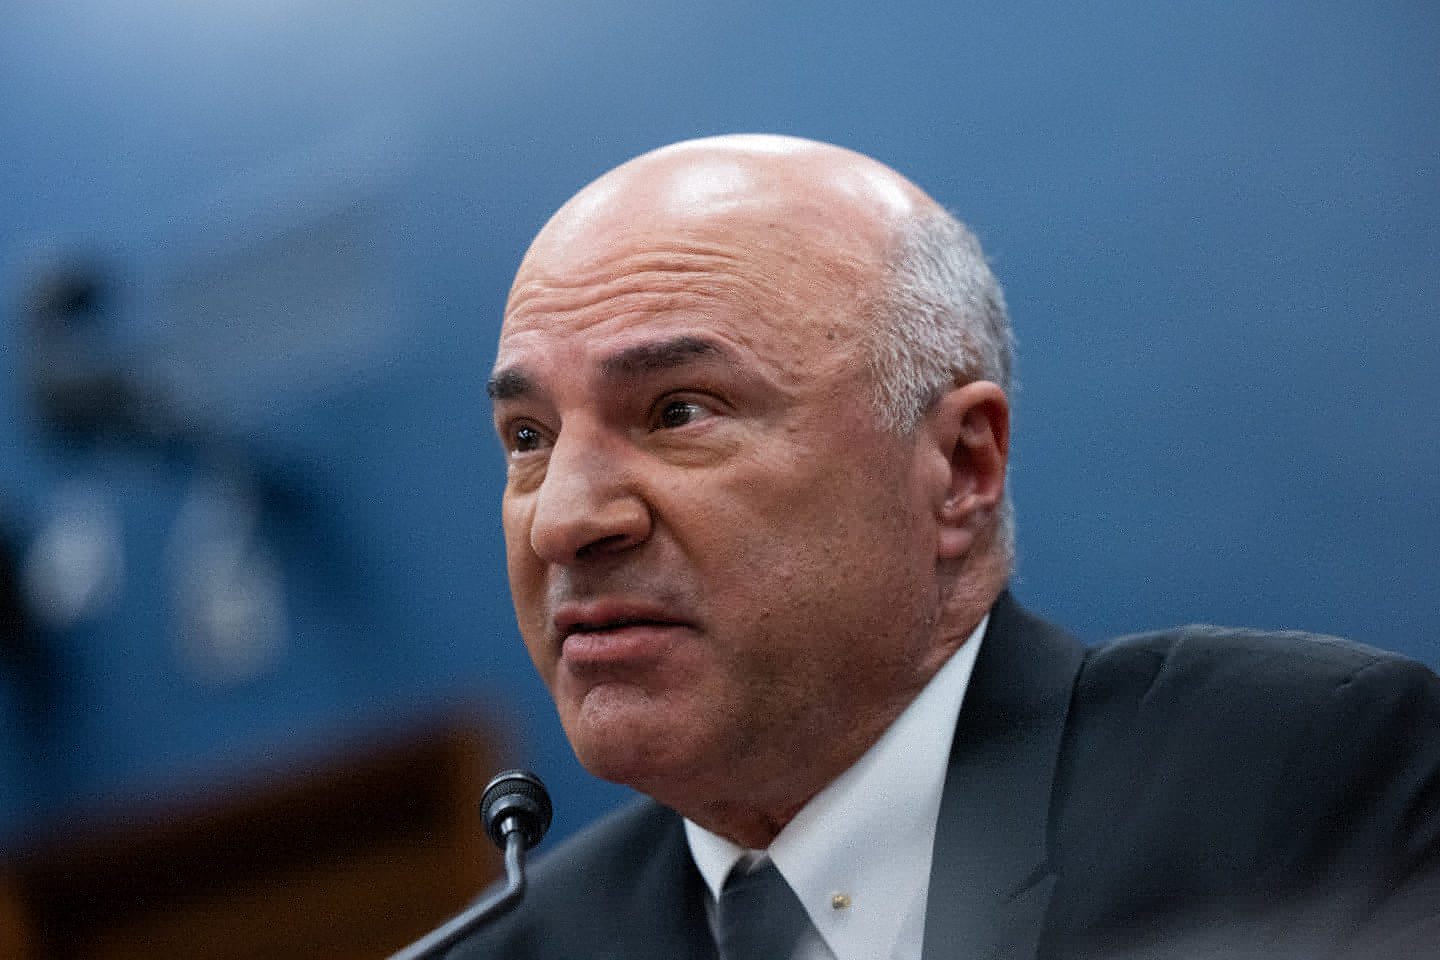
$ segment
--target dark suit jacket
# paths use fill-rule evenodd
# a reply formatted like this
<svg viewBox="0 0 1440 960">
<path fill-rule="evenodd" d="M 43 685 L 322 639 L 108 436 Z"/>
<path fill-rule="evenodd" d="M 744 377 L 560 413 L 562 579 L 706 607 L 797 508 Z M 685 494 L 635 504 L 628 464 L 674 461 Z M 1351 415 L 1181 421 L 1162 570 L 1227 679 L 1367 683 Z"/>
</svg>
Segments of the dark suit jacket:
<svg viewBox="0 0 1440 960">
<path fill-rule="evenodd" d="M 1006 593 L 996 603 L 959 720 L 941 807 L 927 910 L 924 958 L 1035 960 L 1098 958 L 1440 958 L 1440 678 L 1411 660 L 1332 638 L 1196 627 L 1125 638 L 1091 650 L 1020 609 Z M 715 957 L 703 912 L 704 885 L 690 859 L 679 815 L 647 801 L 601 821 L 538 863 L 522 906 L 455 947 L 452 960 L 674 960 Z"/>
</svg>

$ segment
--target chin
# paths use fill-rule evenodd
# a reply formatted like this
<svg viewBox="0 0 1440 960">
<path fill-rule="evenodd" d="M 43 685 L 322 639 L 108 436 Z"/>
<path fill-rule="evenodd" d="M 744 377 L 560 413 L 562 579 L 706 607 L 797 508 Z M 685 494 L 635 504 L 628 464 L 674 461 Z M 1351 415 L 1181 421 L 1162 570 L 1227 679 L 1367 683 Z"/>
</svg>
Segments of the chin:
<svg viewBox="0 0 1440 960">
<path fill-rule="evenodd" d="M 561 715 L 562 723 L 575 755 L 583 767 L 594 776 L 654 795 L 668 792 L 664 787 L 691 780 L 705 753 L 704 736 L 696 737 L 715 721 L 698 725 L 682 699 L 659 697 L 632 685 L 609 684 L 591 689 Z"/>
<path fill-rule="evenodd" d="M 589 773 L 601 779 L 629 787 L 654 796 L 668 793 L 666 786 L 686 779 L 694 769 L 694 761 L 686 756 L 683 747 L 674 737 L 673 729 L 642 735 L 633 729 L 608 731 L 591 728 L 570 733 L 570 740 L 577 759 Z"/>
<path fill-rule="evenodd" d="M 601 745 L 575 745 L 575 753 L 582 766 L 595 777 L 653 795 L 658 785 L 672 781 L 677 766 L 653 755 L 650 750 L 636 749 L 631 745 L 610 743 Z"/>
</svg>

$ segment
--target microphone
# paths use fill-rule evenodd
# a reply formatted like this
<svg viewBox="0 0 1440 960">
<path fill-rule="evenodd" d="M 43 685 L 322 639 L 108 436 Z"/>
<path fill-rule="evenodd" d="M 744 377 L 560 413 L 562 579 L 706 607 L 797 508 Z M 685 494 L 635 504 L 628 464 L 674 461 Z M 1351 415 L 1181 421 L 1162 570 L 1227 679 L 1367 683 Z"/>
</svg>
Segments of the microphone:
<svg viewBox="0 0 1440 960">
<path fill-rule="evenodd" d="M 527 771 L 512 769 L 500 773 L 491 780 L 482 793 L 480 812 L 485 831 L 494 843 L 504 851 L 506 886 L 477 902 L 419 940 L 391 956 L 388 960 L 421 960 L 437 956 L 479 925 L 504 913 L 519 903 L 525 890 L 524 853 L 540 842 L 551 823 L 552 806 L 547 790 L 537 776 Z"/>
<path fill-rule="evenodd" d="M 492 779 L 483 792 L 480 805 L 480 815 L 487 834 L 495 845 L 503 850 L 508 849 L 510 836 L 519 832 L 525 851 L 538 844 L 549 828 L 552 817 L 552 806 L 546 787 L 535 774 L 518 768 L 502 772 Z"/>
</svg>

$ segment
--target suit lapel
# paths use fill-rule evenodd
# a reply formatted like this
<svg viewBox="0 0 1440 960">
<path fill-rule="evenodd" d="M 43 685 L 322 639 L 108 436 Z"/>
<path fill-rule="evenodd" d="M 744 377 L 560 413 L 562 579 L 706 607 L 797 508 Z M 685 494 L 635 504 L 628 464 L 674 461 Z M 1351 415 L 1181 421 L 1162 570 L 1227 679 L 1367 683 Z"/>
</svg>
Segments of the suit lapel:
<svg viewBox="0 0 1440 960">
<path fill-rule="evenodd" d="M 1056 628 L 1026 614 L 1006 592 L 995 605 L 961 711 L 942 796 L 926 912 L 924 960 L 955 958 L 974 960 L 1033 960 L 1055 880 L 1048 857 L 1047 836 L 1052 786 L 1070 698 L 1084 652 L 1078 643 Z"/>
</svg>

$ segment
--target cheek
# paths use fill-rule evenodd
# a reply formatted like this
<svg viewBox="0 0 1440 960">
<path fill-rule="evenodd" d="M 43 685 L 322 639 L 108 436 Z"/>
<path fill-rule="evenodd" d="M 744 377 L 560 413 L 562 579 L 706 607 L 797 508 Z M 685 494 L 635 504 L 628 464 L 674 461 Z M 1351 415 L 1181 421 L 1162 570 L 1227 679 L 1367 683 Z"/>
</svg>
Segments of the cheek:
<svg viewBox="0 0 1440 960">
<path fill-rule="evenodd" d="M 507 493 L 502 503 L 501 515 L 506 551 L 507 571 L 513 588 L 526 577 L 533 575 L 532 571 L 538 560 L 530 546 L 530 534 L 534 511 L 528 503 Z"/>
<path fill-rule="evenodd" d="M 730 504 L 728 510 L 717 510 L 715 528 L 733 544 L 728 563 L 737 582 L 732 589 L 753 591 L 756 623 L 780 621 L 797 630 L 809 619 L 833 629 L 845 618 L 870 624 L 888 615 L 890 602 L 904 603 L 931 563 L 920 518 L 902 470 L 883 457 L 846 456 L 838 451 L 812 452 L 806 460 L 756 473 L 747 483 L 729 485 L 717 502 Z M 899 590 L 907 596 L 890 596 Z"/>
<path fill-rule="evenodd" d="M 899 486 L 900 478 L 877 473 L 873 466 L 857 458 L 835 458 L 828 468 L 811 468 L 796 476 L 793 482 L 771 483 L 760 499 L 769 540 L 800 573 L 819 566 L 842 574 L 846 568 L 867 567 L 866 551 L 898 549 L 914 527 L 913 511 Z"/>
<path fill-rule="evenodd" d="M 877 552 L 897 550 L 901 531 L 887 516 L 857 516 L 856 510 L 873 510 L 877 505 L 850 497 L 849 492 L 815 478 L 802 484 L 780 486 L 773 475 L 749 488 L 716 499 L 717 506 L 710 515 L 709 570 L 702 571 L 706 591 L 726 598 L 723 616 L 749 621 L 756 630 L 794 632 L 808 621 L 829 621 L 829 614 L 862 601 L 856 589 L 858 581 L 867 587 L 873 584 L 872 560 Z"/>
<path fill-rule="evenodd" d="M 506 550 L 507 573 L 517 622 L 524 640 L 536 665 L 547 680 L 549 671 L 544 654 L 539 645 L 545 635 L 544 626 L 545 612 L 544 608 L 545 572 L 543 564 L 529 547 L 529 511 L 507 501 L 502 510 Z"/>
</svg>

